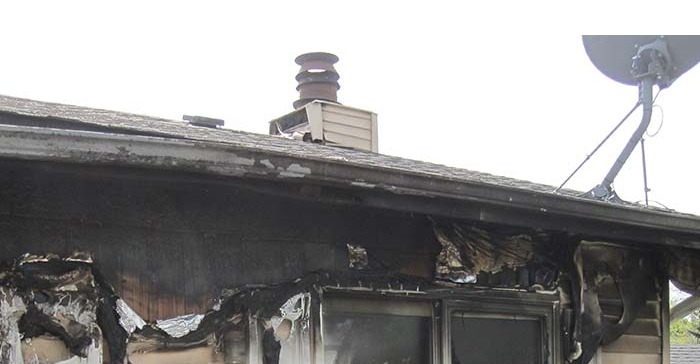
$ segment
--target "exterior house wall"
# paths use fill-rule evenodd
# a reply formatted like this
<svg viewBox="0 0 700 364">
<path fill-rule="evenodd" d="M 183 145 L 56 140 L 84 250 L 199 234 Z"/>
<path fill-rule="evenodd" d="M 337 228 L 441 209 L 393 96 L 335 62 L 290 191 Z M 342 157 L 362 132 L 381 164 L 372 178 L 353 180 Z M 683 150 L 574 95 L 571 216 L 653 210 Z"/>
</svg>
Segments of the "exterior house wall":
<svg viewBox="0 0 700 364">
<path fill-rule="evenodd" d="M 206 311 L 223 288 L 229 288 L 244 284 L 269 284 L 287 281 L 316 270 L 333 270 L 344 271 L 348 269 L 347 244 L 365 246 L 376 260 L 371 264 L 381 264 L 401 272 L 428 277 L 432 276 L 439 245 L 434 238 L 429 221 L 424 217 L 361 208 L 312 203 L 258 193 L 229 184 L 195 181 L 171 174 L 151 174 L 150 180 L 141 180 L 135 170 L 62 168 L 46 165 L 30 167 L 14 162 L 0 162 L 0 212 L 0 243 L 3 247 L 0 259 L 11 260 L 24 253 L 43 254 L 50 252 L 65 256 L 75 251 L 89 252 L 95 258 L 96 265 L 122 298 L 142 317 L 150 320 Z"/>
<path fill-rule="evenodd" d="M 428 217 L 339 204 L 318 203 L 285 195 L 259 192 L 254 185 L 197 178 L 191 175 L 108 167 L 81 167 L 51 163 L 0 162 L 0 218 L 0 243 L 3 247 L 0 259 L 6 261 L 25 253 L 43 254 L 49 252 L 66 256 L 75 251 L 90 252 L 96 265 L 114 287 L 117 294 L 144 319 L 153 320 L 207 311 L 222 289 L 247 284 L 272 284 L 286 281 L 319 270 L 348 271 L 348 244 L 364 246 L 369 251 L 370 265 L 429 279 L 434 277 L 435 259 L 441 249 Z M 658 289 L 654 289 L 640 315 L 620 339 L 602 348 L 594 360 L 600 363 L 662 363 L 663 341 L 661 320 L 663 304 Z M 622 312 L 622 303 L 613 283 L 600 286 L 601 305 L 609 320 L 614 321 Z M 177 360 L 225 360 L 208 349 L 191 349 Z M 134 364 L 176 360 L 151 353 L 132 356 Z"/>
</svg>

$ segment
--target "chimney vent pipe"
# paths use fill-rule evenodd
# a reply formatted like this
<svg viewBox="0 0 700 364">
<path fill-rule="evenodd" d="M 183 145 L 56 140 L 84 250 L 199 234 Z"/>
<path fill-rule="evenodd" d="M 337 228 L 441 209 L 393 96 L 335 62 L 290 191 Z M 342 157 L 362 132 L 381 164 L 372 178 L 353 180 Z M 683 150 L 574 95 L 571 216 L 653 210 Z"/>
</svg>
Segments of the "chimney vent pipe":
<svg viewBox="0 0 700 364">
<path fill-rule="evenodd" d="M 300 55 L 294 61 L 301 66 L 296 78 L 298 83 L 299 99 L 293 103 L 293 107 L 297 109 L 314 100 L 323 100 L 337 103 L 337 92 L 340 87 L 338 82 L 339 76 L 333 65 L 340 59 L 337 56 L 329 53 L 321 52 L 314 52 Z"/>
</svg>

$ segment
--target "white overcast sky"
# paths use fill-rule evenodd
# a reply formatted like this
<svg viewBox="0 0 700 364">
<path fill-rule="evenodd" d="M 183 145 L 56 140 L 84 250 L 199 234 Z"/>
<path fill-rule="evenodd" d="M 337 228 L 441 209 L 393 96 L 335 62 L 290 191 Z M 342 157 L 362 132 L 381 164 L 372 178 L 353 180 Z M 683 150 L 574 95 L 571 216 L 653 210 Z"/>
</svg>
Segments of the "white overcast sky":
<svg viewBox="0 0 700 364">
<path fill-rule="evenodd" d="M 686 33 L 697 23 L 697 10 L 677 2 L 588 2 L 576 8 L 551 1 L 542 5 L 523 2 L 356 1 L 339 2 L 267 1 L 118 2 L 26 1 L 0 4 L 0 94 L 179 119 L 185 113 L 226 119 L 226 127 L 266 134 L 268 121 L 290 111 L 296 94 L 294 77 L 299 67 L 293 61 L 298 54 L 313 51 L 333 52 L 339 56 L 340 102 L 379 113 L 379 152 L 550 184 L 558 185 L 637 101 L 637 88 L 616 83 L 599 73 L 588 60 L 581 41 L 581 33 Z M 700 66 L 686 74 L 656 99 L 665 114 L 662 130 L 646 142 L 650 198 L 676 210 L 700 214 L 698 165 L 700 125 Z M 606 147 L 600 150 L 567 187 L 586 191 L 599 183 L 642 116 L 635 114 Z M 637 148 L 615 183 L 617 191 L 627 201 L 643 200 L 641 156 Z M 658 129 L 662 115 L 656 111 L 650 130 Z"/>
</svg>

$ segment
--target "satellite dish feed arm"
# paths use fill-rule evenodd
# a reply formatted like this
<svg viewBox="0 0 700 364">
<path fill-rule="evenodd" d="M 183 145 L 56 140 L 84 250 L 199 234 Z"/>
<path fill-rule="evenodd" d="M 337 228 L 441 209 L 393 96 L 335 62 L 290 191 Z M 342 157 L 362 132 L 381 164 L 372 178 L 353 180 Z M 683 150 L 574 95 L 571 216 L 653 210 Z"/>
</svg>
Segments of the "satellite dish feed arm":
<svg viewBox="0 0 700 364">
<path fill-rule="evenodd" d="M 589 192 L 595 197 L 606 200 L 616 199 L 617 197 L 612 187 L 614 180 L 629 157 L 643 136 L 649 125 L 651 120 L 653 101 L 653 85 L 656 83 L 654 77 L 649 76 L 642 79 L 639 86 L 639 100 L 643 108 L 643 113 L 641 122 L 625 146 L 623 150 L 601 183 Z"/>
<path fill-rule="evenodd" d="M 614 180 L 649 126 L 651 119 L 653 103 L 653 87 L 656 83 L 661 87 L 667 87 L 670 83 L 669 73 L 672 63 L 666 42 L 662 37 L 652 43 L 639 47 L 637 54 L 633 57 L 631 71 L 639 86 L 639 101 L 643 108 L 642 120 L 613 165 L 601 183 L 590 191 L 591 195 L 596 198 L 606 200 L 620 200 L 612 188 Z"/>
</svg>

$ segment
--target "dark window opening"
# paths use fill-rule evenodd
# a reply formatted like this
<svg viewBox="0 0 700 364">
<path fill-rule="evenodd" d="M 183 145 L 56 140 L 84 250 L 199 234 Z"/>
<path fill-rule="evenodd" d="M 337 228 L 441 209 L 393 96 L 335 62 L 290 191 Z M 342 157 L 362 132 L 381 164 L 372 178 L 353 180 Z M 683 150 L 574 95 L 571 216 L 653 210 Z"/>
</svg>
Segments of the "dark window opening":
<svg viewBox="0 0 700 364">
<path fill-rule="evenodd" d="M 478 314 L 463 312 L 454 312 L 451 316 L 451 340 L 452 364 L 538 364 L 543 362 L 542 348 L 543 344 L 543 328 L 542 321 L 535 317 L 526 317 L 511 315 L 504 315 Z"/>
<path fill-rule="evenodd" d="M 359 299 L 336 299 L 325 301 L 323 312 L 323 336 L 325 364 L 427 364 L 431 362 L 432 342 L 431 334 L 432 328 L 431 306 L 427 303 L 357 300 Z"/>
</svg>

